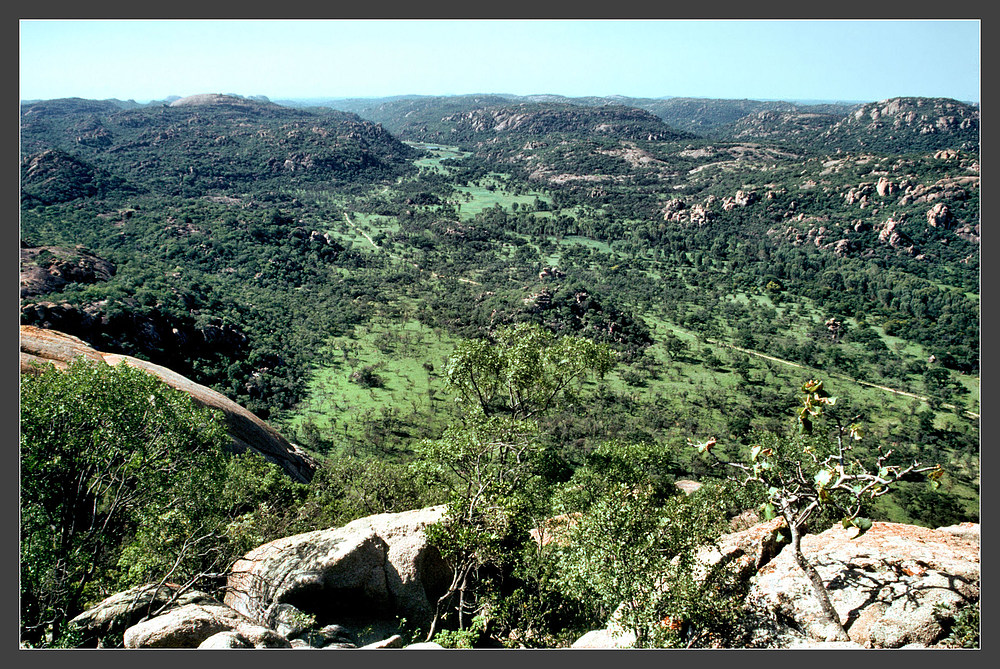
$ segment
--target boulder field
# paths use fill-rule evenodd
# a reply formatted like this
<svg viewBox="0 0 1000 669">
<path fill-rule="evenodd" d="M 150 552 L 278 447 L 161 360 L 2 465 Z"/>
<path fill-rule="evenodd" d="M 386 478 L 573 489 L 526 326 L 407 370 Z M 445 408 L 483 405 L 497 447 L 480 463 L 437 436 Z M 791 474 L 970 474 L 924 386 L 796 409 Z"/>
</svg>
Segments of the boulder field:
<svg viewBox="0 0 1000 669">
<path fill-rule="evenodd" d="M 313 648 L 338 649 L 441 648 L 435 644 L 406 644 L 399 634 L 399 617 L 422 625 L 429 621 L 437 598 L 448 586 L 450 571 L 436 549 L 429 545 L 423 528 L 443 517 L 445 507 L 440 506 L 399 513 L 369 516 L 340 527 L 304 533 L 263 544 L 235 563 L 229 572 L 225 598 L 221 602 L 206 594 L 168 584 L 148 585 L 114 595 L 72 621 L 91 639 L 120 635 L 126 648 Z M 832 648 L 928 648 L 942 640 L 958 610 L 979 600 L 980 558 L 979 525 L 970 523 L 936 529 L 878 521 L 862 536 L 838 526 L 803 539 L 804 555 L 817 566 L 851 641 L 830 643 L 819 620 L 817 602 L 789 547 L 775 539 L 779 521 L 771 520 L 728 535 L 702 551 L 698 559 L 705 569 L 723 559 L 737 562 L 751 581 L 746 606 L 753 636 L 748 646 L 764 648 L 827 649 Z M 636 638 L 613 617 L 605 629 L 591 631 L 572 644 L 573 648 L 630 648 Z"/>
</svg>

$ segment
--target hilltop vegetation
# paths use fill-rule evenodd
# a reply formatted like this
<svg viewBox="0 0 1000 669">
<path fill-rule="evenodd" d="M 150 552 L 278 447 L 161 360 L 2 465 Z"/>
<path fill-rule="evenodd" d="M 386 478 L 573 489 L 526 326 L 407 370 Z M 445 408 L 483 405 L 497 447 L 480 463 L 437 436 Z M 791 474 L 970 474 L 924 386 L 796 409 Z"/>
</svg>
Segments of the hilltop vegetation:
<svg viewBox="0 0 1000 669">
<path fill-rule="evenodd" d="M 979 110 L 955 101 L 905 98 L 853 107 L 748 101 L 521 98 L 498 95 L 319 102 L 326 106 L 294 107 L 232 96 L 201 96 L 149 105 L 78 100 L 35 101 L 21 105 L 22 322 L 74 334 L 102 351 L 124 353 L 167 366 L 249 408 L 325 463 L 313 482 L 309 522 L 331 523 L 428 501 L 429 490 L 402 473 L 431 443 L 455 445 L 463 413 L 448 390 L 448 358 L 471 342 L 494 342 L 505 327 L 533 324 L 556 338 L 576 337 L 612 351 L 615 362 L 602 379 L 586 377 L 532 422 L 530 444 L 545 456 L 530 478 L 569 511 L 591 506 L 558 486 L 595 477 L 618 450 L 648 457 L 655 485 L 668 490 L 674 478 L 713 479 L 717 474 L 686 445 L 714 437 L 743 448 L 759 429 L 779 431 L 803 381 L 822 376 L 845 410 L 863 416 L 870 444 L 891 444 L 898 457 L 945 465 L 940 489 L 902 481 L 897 495 L 880 499 L 871 517 L 936 527 L 979 518 Z"/>
</svg>

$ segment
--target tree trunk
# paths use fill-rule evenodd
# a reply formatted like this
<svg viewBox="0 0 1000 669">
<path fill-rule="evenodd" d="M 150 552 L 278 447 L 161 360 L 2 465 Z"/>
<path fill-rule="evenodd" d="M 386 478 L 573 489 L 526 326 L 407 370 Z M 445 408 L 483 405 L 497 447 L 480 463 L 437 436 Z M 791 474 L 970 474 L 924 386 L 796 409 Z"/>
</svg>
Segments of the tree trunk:
<svg viewBox="0 0 1000 669">
<path fill-rule="evenodd" d="M 801 549 L 801 535 L 798 528 L 793 525 L 789 524 L 795 558 L 798 565 L 808 577 L 830 631 L 827 636 L 827 641 L 850 641 L 849 637 L 839 618 L 839 616 L 831 602 L 822 578 L 816 569 L 806 559 Z"/>
</svg>

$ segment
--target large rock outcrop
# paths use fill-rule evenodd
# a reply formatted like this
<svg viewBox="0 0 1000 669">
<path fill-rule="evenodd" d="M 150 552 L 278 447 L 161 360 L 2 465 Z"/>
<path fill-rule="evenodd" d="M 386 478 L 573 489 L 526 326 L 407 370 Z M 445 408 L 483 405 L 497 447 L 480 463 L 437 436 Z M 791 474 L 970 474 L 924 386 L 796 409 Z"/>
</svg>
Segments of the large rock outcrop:
<svg viewBox="0 0 1000 669">
<path fill-rule="evenodd" d="M 232 440 L 231 450 L 238 453 L 250 450 L 258 453 L 280 466 L 295 480 L 305 483 L 310 481 L 316 465 L 304 451 L 289 442 L 265 422 L 248 410 L 221 394 L 164 367 L 129 356 L 96 351 L 79 338 L 57 331 L 22 325 L 20 329 L 20 373 L 32 373 L 38 369 L 33 363 L 53 363 L 57 368 L 65 369 L 71 360 L 80 356 L 92 361 L 114 365 L 124 363 L 152 374 L 174 388 L 188 393 L 199 404 L 218 410 L 222 413 Z"/>
<path fill-rule="evenodd" d="M 84 646 L 100 645 L 106 638 L 123 635 L 126 629 L 157 615 L 173 609 L 191 604 L 219 604 L 219 602 L 206 593 L 195 590 L 183 590 L 179 585 L 167 584 L 145 584 L 110 596 L 71 620 L 70 624 L 82 634 Z"/>
<path fill-rule="evenodd" d="M 933 530 L 917 526 L 876 521 L 868 532 L 855 539 L 856 530 L 845 530 L 839 524 L 821 534 L 804 536 L 802 543 L 803 552 L 823 578 L 833 604 L 852 641 L 868 648 L 896 648 L 913 644 L 924 646 L 933 644 L 946 634 L 947 620 L 961 608 L 979 599 L 980 556 L 977 526 Z M 792 551 L 786 548 L 753 577 L 747 600 L 749 604 L 779 620 L 792 621 L 793 626 L 815 640 L 824 640 L 828 631 L 824 625 L 819 606 L 806 577 L 797 565 Z"/>
<path fill-rule="evenodd" d="M 116 266 L 79 245 L 74 248 L 51 246 L 33 246 L 22 240 L 20 248 L 20 295 L 22 299 L 38 295 L 61 291 L 68 283 L 94 283 L 107 281 L 116 274 Z"/>
<path fill-rule="evenodd" d="M 275 631 L 253 622 L 226 606 L 217 604 L 188 604 L 128 628 L 123 637 L 125 648 L 197 648 L 210 639 L 214 639 L 210 646 L 220 647 L 219 640 L 216 635 L 227 632 L 231 633 L 225 647 L 291 648 L 290 642 Z"/>
<path fill-rule="evenodd" d="M 236 562 L 230 572 L 225 603 L 242 614 L 262 624 L 272 626 L 272 619 L 281 618 L 286 604 L 314 618 L 318 625 L 340 624 L 354 631 L 403 617 L 419 625 L 428 625 L 433 615 L 437 598 L 445 592 L 450 582 L 450 570 L 436 549 L 428 544 L 424 528 L 440 519 L 446 510 L 443 505 L 407 512 L 376 515 L 356 520 L 342 527 L 309 532 L 276 540 L 258 547 Z"/>
</svg>

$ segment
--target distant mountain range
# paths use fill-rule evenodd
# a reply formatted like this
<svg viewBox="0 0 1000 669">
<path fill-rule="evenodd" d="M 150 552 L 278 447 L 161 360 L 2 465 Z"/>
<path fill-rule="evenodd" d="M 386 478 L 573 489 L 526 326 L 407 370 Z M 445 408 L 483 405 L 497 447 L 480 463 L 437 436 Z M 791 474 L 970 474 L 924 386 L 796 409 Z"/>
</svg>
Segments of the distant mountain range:
<svg viewBox="0 0 1000 669">
<path fill-rule="evenodd" d="M 548 105 L 550 110 L 572 107 L 598 108 L 611 115 L 610 109 L 645 110 L 660 119 L 666 127 L 658 131 L 679 136 L 689 134 L 720 141 L 765 140 L 778 143 L 809 144 L 825 150 L 917 150 L 970 149 L 979 145 L 979 106 L 945 98 L 900 97 L 878 102 L 856 103 L 828 102 L 810 104 L 776 101 L 691 98 L 569 97 L 554 95 L 465 95 L 461 96 L 398 96 L 374 99 L 334 98 L 304 101 L 284 100 L 280 104 L 305 107 L 322 106 L 352 113 L 380 124 L 402 139 L 435 141 L 472 139 L 461 122 L 464 115 L 472 114 L 481 120 L 486 109 L 493 117 L 508 116 L 523 110 L 534 114 Z M 498 124 L 502 131 L 509 126 Z"/>
<path fill-rule="evenodd" d="M 178 194 L 188 191 L 237 189 L 246 183 L 279 179 L 294 171 L 298 180 L 342 180 L 363 181 L 400 174 L 411 169 L 407 160 L 417 153 L 376 124 L 349 113 L 327 109 L 298 109 L 236 96 L 204 94 L 148 105 L 71 98 L 21 104 L 22 195 L 46 202 L 102 192 L 110 187 Z"/>
</svg>

